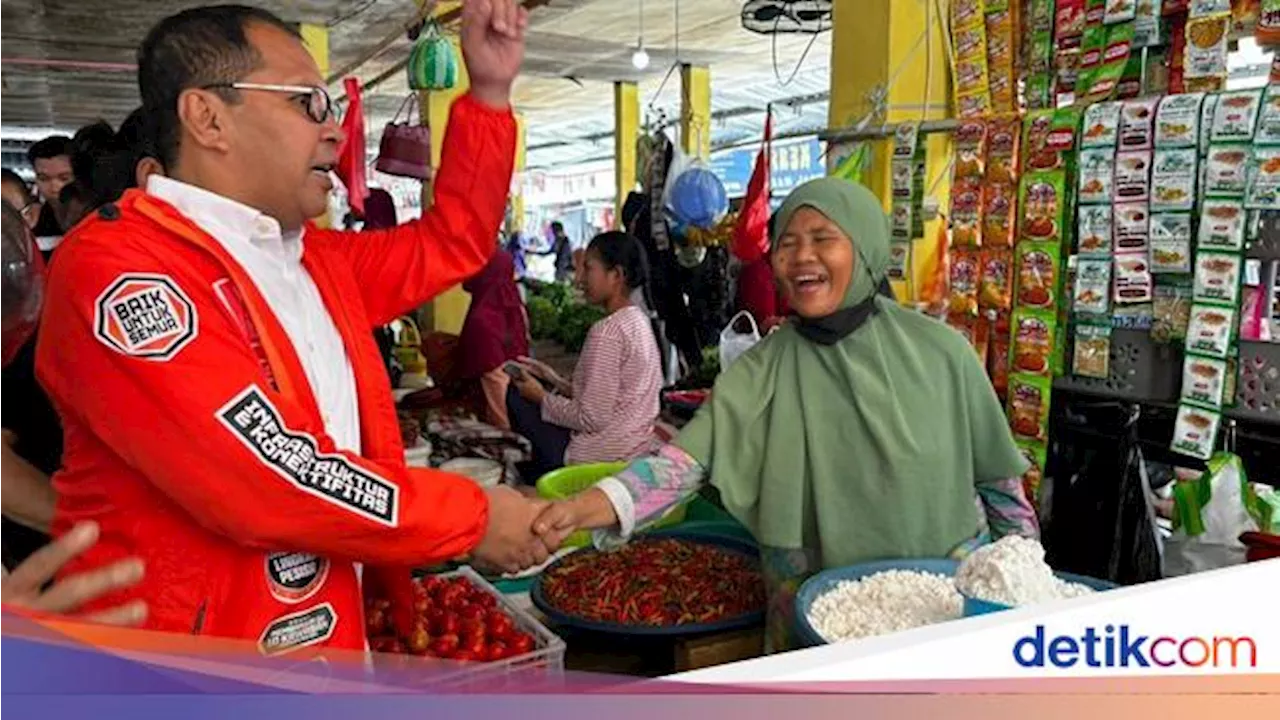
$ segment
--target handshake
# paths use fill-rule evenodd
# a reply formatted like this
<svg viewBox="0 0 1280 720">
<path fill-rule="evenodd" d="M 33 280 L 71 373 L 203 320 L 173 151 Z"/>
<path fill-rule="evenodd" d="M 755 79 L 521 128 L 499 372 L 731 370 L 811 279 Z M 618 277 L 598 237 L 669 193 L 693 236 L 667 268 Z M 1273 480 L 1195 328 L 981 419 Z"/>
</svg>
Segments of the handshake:
<svg viewBox="0 0 1280 720">
<path fill-rule="evenodd" d="M 472 552 L 473 559 L 479 565 L 507 572 L 518 572 L 544 563 L 550 555 L 558 550 L 566 537 L 578 529 L 579 522 L 573 500 L 551 501 L 528 498 L 510 487 L 500 486 L 487 491 L 489 502 L 488 522 L 484 537 Z"/>
</svg>

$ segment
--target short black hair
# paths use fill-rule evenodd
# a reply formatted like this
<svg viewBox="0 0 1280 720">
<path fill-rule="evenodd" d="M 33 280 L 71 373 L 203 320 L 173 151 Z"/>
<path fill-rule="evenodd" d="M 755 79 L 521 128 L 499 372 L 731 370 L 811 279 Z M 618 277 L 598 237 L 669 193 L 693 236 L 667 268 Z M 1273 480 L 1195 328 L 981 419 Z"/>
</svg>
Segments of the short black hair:
<svg viewBox="0 0 1280 720">
<path fill-rule="evenodd" d="M 37 159 L 49 159 L 66 155 L 69 159 L 72 154 L 72 138 L 64 135 L 53 135 L 42 139 L 31 145 L 27 152 L 28 161 L 34 166 Z"/>
<path fill-rule="evenodd" d="M 192 8 L 163 19 L 150 30 L 138 49 L 138 84 L 144 107 L 155 123 L 155 138 L 158 157 L 163 166 L 171 167 L 177 156 L 179 138 L 178 99 L 182 91 L 216 84 L 236 82 L 261 65 L 262 58 L 247 38 L 246 30 L 251 23 L 260 23 L 277 28 L 300 38 L 298 29 L 267 10 L 243 5 L 216 5 Z"/>
<path fill-rule="evenodd" d="M 551 230 L 556 233 L 563 233 L 564 229 L 563 224 L 559 221 L 552 221 L 550 225 Z"/>
<path fill-rule="evenodd" d="M 24 194 L 28 203 L 30 203 L 32 199 L 30 186 L 16 172 L 9 168 L 3 168 L 0 172 L 0 184 L 11 185 L 20 189 Z M 16 208 L 20 210 L 23 208 Z"/>
<path fill-rule="evenodd" d="M 627 287 L 633 290 L 637 288 L 646 288 L 649 278 L 649 271 L 646 253 L 639 240 L 625 231 L 607 231 L 596 236 L 590 241 L 587 250 L 596 253 L 608 269 L 618 269 L 622 274 Z"/>
</svg>

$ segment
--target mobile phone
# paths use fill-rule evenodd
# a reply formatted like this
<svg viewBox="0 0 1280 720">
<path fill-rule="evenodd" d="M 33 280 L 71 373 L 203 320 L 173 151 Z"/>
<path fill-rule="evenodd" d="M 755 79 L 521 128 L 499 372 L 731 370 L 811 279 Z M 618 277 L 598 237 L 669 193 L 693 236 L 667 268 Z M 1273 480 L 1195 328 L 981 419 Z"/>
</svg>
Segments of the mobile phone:
<svg viewBox="0 0 1280 720">
<path fill-rule="evenodd" d="M 504 372 L 512 378 L 517 380 L 522 379 L 524 372 L 515 362 L 506 362 L 503 367 Z"/>
</svg>

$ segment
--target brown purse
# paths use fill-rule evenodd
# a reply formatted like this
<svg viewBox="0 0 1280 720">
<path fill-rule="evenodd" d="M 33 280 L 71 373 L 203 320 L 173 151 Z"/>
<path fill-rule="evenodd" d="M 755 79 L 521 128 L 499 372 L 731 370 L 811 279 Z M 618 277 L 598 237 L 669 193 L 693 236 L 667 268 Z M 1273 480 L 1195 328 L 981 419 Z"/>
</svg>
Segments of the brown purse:
<svg viewBox="0 0 1280 720">
<path fill-rule="evenodd" d="M 414 111 L 411 107 L 403 123 L 399 120 L 406 107 L 416 100 L 415 93 L 410 93 L 391 122 L 385 126 L 379 145 L 379 156 L 375 166 L 378 171 L 392 175 L 427 180 L 431 175 L 432 158 L 430 129 L 427 125 L 417 124 L 413 121 Z"/>
</svg>

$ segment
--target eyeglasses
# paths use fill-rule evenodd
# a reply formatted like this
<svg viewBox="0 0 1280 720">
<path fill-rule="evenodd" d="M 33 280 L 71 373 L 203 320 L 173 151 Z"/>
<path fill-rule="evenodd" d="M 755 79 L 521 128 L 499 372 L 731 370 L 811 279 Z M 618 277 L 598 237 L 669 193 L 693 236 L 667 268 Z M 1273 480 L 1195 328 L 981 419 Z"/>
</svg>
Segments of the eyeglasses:
<svg viewBox="0 0 1280 720">
<path fill-rule="evenodd" d="M 235 82 L 206 85 L 201 88 L 207 90 L 223 88 L 238 90 L 252 90 L 292 94 L 312 121 L 321 125 L 331 117 L 337 118 L 337 113 L 332 99 L 325 88 L 317 86 L 268 84 L 245 82 Z"/>
</svg>

